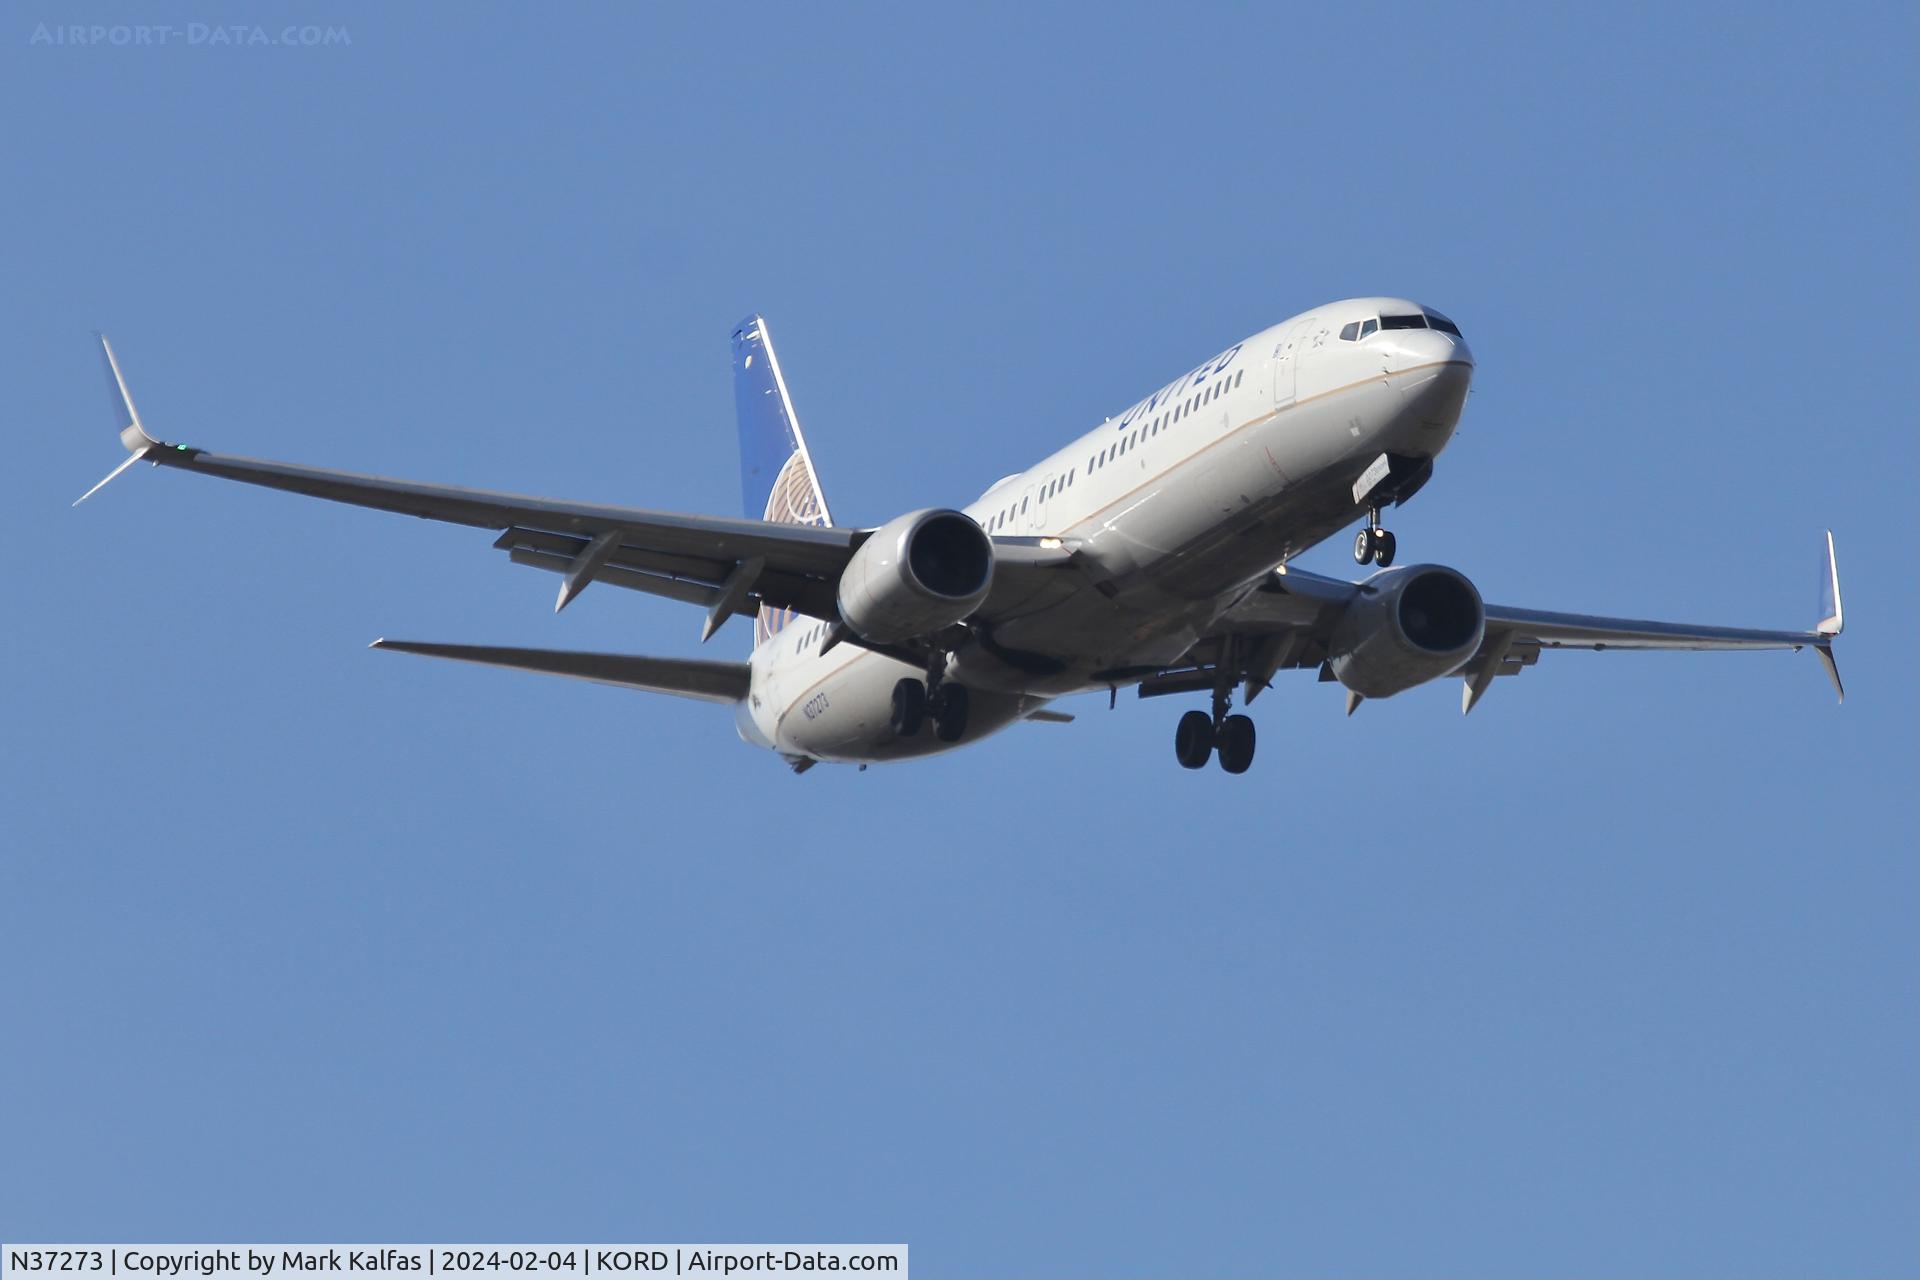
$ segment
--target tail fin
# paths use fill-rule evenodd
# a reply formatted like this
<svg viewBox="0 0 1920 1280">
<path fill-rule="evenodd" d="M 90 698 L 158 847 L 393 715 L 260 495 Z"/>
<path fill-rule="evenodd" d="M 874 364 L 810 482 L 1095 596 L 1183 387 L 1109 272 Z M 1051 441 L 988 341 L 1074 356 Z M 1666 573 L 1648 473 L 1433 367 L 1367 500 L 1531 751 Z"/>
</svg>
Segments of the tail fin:
<svg viewBox="0 0 1920 1280">
<path fill-rule="evenodd" d="M 732 334 L 734 385 L 740 447 L 744 514 L 750 518 L 809 525 L 831 525 L 831 517 L 764 320 L 756 314 L 737 324 Z"/>
</svg>

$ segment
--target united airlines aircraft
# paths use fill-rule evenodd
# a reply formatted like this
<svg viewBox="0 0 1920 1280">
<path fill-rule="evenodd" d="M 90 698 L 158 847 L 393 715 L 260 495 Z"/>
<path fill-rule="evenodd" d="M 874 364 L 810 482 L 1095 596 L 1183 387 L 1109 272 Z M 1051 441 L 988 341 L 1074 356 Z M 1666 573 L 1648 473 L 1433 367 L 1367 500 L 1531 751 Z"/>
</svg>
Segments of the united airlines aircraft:
<svg viewBox="0 0 1920 1280">
<path fill-rule="evenodd" d="M 1196 698 L 1173 734 L 1180 766 L 1246 772 L 1255 754 L 1255 723 L 1243 711 L 1285 671 L 1343 686 L 1347 710 L 1449 675 L 1462 682 L 1462 712 L 1470 712 L 1496 678 L 1525 671 L 1546 650 L 1813 650 L 1840 691 L 1831 647 L 1843 624 L 1831 532 L 1824 547 L 1825 608 L 1814 630 L 1751 630 L 1556 613 L 1487 604 L 1465 574 L 1437 564 L 1394 565 L 1399 549 L 1381 516 L 1426 485 L 1462 414 L 1475 364 L 1459 328 L 1438 310 L 1382 296 L 1329 303 L 1258 333 L 1199 363 L 964 507 L 909 511 L 873 529 L 834 523 L 765 320 L 749 316 L 731 335 L 745 518 L 692 516 L 416 483 L 238 457 L 159 439 L 142 424 L 111 346 L 100 337 L 113 409 L 128 458 L 83 500 L 136 461 L 494 531 L 510 561 L 559 574 L 558 611 L 595 582 L 665 597 L 703 610 L 703 643 L 734 615 L 752 616 L 754 646 L 745 662 L 378 639 L 374 648 L 523 669 L 730 706 L 740 736 L 802 771 L 821 761 L 863 764 L 925 756 L 977 742 L 1014 723 L 1070 721 L 1049 703 L 1082 691 Z M 1355 560 L 1378 570 L 1357 583 L 1301 571 L 1291 560 L 1356 522 Z"/>
</svg>

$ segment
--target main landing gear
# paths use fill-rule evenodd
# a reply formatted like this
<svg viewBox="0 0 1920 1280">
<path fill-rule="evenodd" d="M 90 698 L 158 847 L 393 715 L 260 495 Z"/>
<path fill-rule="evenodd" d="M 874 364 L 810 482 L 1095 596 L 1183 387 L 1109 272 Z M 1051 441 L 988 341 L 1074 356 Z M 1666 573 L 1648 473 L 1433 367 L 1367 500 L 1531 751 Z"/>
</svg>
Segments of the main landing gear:
<svg viewBox="0 0 1920 1280">
<path fill-rule="evenodd" d="M 1254 722 L 1244 714 L 1227 714 L 1230 697 L 1224 687 L 1215 691 L 1213 711 L 1192 710 L 1183 715 L 1176 727 L 1176 756 L 1182 767 L 1196 770 L 1204 767 L 1211 756 L 1217 754 L 1222 769 L 1230 774 L 1243 774 L 1250 766 L 1255 752 L 1256 736 Z"/>
<path fill-rule="evenodd" d="M 1363 565 L 1376 562 L 1381 568 L 1389 567 L 1393 562 L 1397 546 L 1395 535 L 1380 527 L 1380 511 L 1378 507 L 1370 507 L 1367 524 L 1356 536 L 1353 555 L 1357 563 Z"/>
<path fill-rule="evenodd" d="M 951 743 L 959 741 L 966 729 L 970 702 L 968 690 L 960 685 L 902 679 L 893 687 L 889 726 L 898 738 L 911 738 L 919 734 L 925 722 L 931 718 L 935 737 L 942 742 Z"/>
</svg>

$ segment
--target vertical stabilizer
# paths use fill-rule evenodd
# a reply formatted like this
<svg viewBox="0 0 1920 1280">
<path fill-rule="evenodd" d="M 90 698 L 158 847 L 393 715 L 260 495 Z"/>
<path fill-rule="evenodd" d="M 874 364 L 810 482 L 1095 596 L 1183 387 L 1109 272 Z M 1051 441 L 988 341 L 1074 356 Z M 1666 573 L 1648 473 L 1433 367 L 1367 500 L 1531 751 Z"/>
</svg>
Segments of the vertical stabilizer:
<svg viewBox="0 0 1920 1280">
<path fill-rule="evenodd" d="M 792 400 L 764 320 L 756 314 L 737 324 L 732 335 L 734 387 L 740 447 L 744 515 L 784 523 L 830 525 L 831 517 L 792 404 Z"/>
<path fill-rule="evenodd" d="M 744 515 L 775 522 L 826 526 L 833 522 L 794 410 L 788 388 L 763 317 L 756 314 L 735 325 L 732 335 L 733 376 L 740 449 Z M 782 630 L 793 617 L 792 610 L 770 609 L 762 605 L 754 618 L 756 646 Z"/>
</svg>

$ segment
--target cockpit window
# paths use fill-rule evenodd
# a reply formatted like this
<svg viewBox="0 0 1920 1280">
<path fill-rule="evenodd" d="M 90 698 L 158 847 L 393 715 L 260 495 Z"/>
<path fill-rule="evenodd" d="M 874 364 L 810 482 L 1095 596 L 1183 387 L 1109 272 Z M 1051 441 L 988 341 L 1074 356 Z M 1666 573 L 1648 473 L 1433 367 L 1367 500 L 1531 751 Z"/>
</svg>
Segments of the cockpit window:
<svg viewBox="0 0 1920 1280">
<path fill-rule="evenodd" d="M 1339 335 L 1342 340 L 1352 341 L 1356 340 L 1361 323 L 1357 321 L 1346 324 L 1341 330 Z"/>
<path fill-rule="evenodd" d="M 1385 315 L 1381 317 L 1381 326 L 1382 330 L 1422 329 L 1427 328 L 1427 322 L 1425 316 L 1418 314 L 1410 315 Z"/>
<path fill-rule="evenodd" d="M 1425 316 L 1431 328 L 1448 333 L 1456 337 L 1462 337 L 1460 330 L 1450 319 L 1439 313 L 1429 309 L 1425 311 Z"/>
<path fill-rule="evenodd" d="M 1359 337 L 1363 339 L 1375 332 L 1380 327 L 1376 319 L 1369 318 L 1361 326 Z"/>
</svg>

